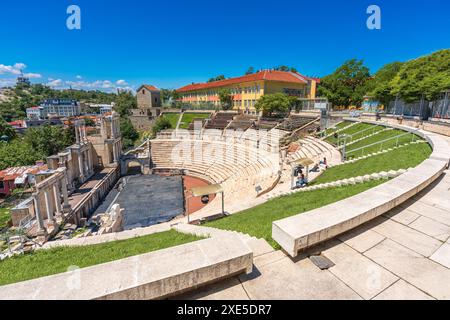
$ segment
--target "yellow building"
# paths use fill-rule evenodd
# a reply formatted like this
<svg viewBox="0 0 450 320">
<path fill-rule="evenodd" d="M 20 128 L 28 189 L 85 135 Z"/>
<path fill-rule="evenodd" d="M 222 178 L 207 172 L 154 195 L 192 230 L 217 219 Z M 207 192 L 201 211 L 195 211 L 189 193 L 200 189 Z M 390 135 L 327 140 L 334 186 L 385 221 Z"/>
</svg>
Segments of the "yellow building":
<svg viewBox="0 0 450 320">
<path fill-rule="evenodd" d="M 285 93 L 291 96 L 296 96 L 301 98 L 314 99 L 316 95 L 316 90 L 319 79 L 302 76 L 298 73 L 272 70 L 264 70 L 253 74 L 207 83 L 190 84 L 179 89 L 177 91 L 181 96 L 180 100 L 184 103 L 197 104 L 197 105 L 208 104 L 219 106 L 220 102 L 218 93 L 222 89 L 229 89 L 233 97 L 233 108 L 248 111 L 253 111 L 257 100 L 263 95 L 280 92 Z"/>
</svg>

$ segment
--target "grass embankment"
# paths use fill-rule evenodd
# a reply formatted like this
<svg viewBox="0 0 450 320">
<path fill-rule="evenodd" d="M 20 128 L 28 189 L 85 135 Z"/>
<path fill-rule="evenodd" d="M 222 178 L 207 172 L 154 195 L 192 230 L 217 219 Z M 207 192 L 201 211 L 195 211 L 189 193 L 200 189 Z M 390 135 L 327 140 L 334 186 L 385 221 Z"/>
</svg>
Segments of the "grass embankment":
<svg viewBox="0 0 450 320">
<path fill-rule="evenodd" d="M 392 151 L 367 158 L 353 163 L 349 163 L 330 168 L 314 180 L 312 184 L 319 184 L 354 177 L 385 171 L 404 169 L 416 166 L 431 156 L 432 149 L 428 143 L 420 143 L 418 144 L 413 144 L 396 149 Z"/>
<path fill-rule="evenodd" d="M 353 122 L 347 121 L 342 121 L 344 122 L 340 122 L 333 127 L 326 129 L 325 132 L 324 136 L 328 135 L 336 131 L 337 130 L 341 129 L 350 125 Z"/>
<path fill-rule="evenodd" d="M 183 116 L 182 120 L 181 120 L 179 128 L 182 129 L 188 129 L 190 124 L 191 123 L 192 123 L 194 119 L 206 119 L 210 117 L 212 115 L 209 113 L 184 113 Z"/>
<path fill-rule="evenodd" d="M 173 230 L 130 239 L 105 243 L 101 244 L 77 247 L 64 247 L 45 250 L 38 250 L 33 253 L 9 258 L 0 262 L 0 285 L 4 285 L 59 273 L 66 272 L 70 266 L 76 266 L 82 268 L 145 253 L 183 244 L 202 239 L 196 236 L 179 233 Z"/>
<path fill-rule="evenodd" d="M 3 227 L 4 229 L 7 225 L 7 224 L 11 217 L 10 216 L 10 208 L 6 207 L 0 207 L 0 231 Z"/>
<path fill-rule="evenodd" d="M 384 150 L 395 147 L 397 143 L 397 139 L 392 139 L 386 142 L 381 143 L 373 146 L 364 148 L 363 150 L 356 151 L 355 150 L 386 139 L 393 138 L 406 133 L 407 132 L 397 129 L 393 129 L 382 132 L 374 136 L 366 138 L 348 146 L 347 147 L 347 158 L 356 157 Z M 398 141 L 399 145 L 411 142 L 414 135 L 414 140 L 421 140 L 423 139 L 413 134 L 407 134 L 401 137 L 400 137 Z"/>
<path fill-rule="evenodd" d="M 165 113 L 161 116 L 166 119 L 170 122 L 171 126 L 172 129 L 176 129 L 176 127 L 178 123 L 179 117 L 182 115 L 179 113 Z"/>
<path fill-rule="evenodd" d="M 357 133 L 363 130 L 375 127 L 375 126 L 370 124 L 364 123 L 359 123 L 355 125 L 354 125 L 349 128 L 339 132 L 338 134 L 339 136 L 343 136 L 344 134 L 348 135 L 352 135 L 357 134 L 353 139 L 356 139 L 366 135 L 368 135 L 373 131 L 369 130 L 368 130 L 364 132 L 360 135 L 358 134 Z M 343 143 L 343 138 L 340 139 L 333 136 L 331 136 L 326 139 L 326 141 L 332 144 L 336 145 L 338 142 Z M 348 137 L 347 140 L 349 142 L 352 140 Z M 382 129 L 380 126 L 380 130 Z"/>
<path fill-rule="evenodd" d="M 366 183 L 330 189 L 318 190 L 301 192 L 279 197 L 257 206 L 232 215 L 224 218 L 206 223 L 206 226 L 220 229 L 237 231 L 251 235 L 265 240 L 276 249 L 280 249 L 280 246 L 271 238 L 272 230 L 272 222 L 284 218 L 318 208 L 338 201 L 352 196 L 374 187 L 384 182 L 380 180 L 378 181 L 371 181 Z"/>
</svg>

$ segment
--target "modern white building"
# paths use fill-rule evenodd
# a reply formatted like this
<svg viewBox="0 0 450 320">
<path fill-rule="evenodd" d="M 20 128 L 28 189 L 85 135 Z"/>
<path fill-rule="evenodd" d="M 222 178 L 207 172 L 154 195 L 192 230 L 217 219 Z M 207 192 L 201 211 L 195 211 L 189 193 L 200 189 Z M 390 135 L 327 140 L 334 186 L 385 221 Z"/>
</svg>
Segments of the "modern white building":
<svg viewBox="0 0 450 320">
<path fill-rule="evenodd" d="M 47 112 L 46 112 L 44 107 L 38 107 L 34 106 L 36 107 L 31 107 L 26 109 L 26 114 L 28 119 L 33 120 L 41 120 L 46 118 L 47 116 Z"/>
<path fill-rule="evenodd" d="M 78 101 L 69 99 L 49 99 L 43 101 L 40 106 L 44 108 L 44 112 L 48 115 L 55 115 L 64 117 L 68 117 L 81 115 L 81 107 Z"/>
</svg>

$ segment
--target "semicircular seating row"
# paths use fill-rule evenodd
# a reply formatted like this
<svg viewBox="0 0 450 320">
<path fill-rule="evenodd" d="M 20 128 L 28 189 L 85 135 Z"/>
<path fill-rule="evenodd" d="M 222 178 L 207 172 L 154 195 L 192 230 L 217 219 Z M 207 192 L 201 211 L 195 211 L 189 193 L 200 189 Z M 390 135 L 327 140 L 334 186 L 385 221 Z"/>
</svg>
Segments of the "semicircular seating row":
<svg viewBox="0 0 450 320">
<path fill-rule="evenodd" d="M 300 145 L 298 149 L 294 152 L 288 155 L 288 161 L 293 161 L 304 158 L 308 158 L 314 161 L 318 161 L 327 156 L 330 164 L 330 160 L 333 160 L 333 163 L 340 162 L 340 155 L 339 151 L 330 144 L 322 140 L 311 137 L 305 137 L 299 141 Z"/>
<path fill-rule="evenodd" d="M 279 153 L 269 151 L 256 147 L 252 140 L 240 140 L 224 142 L 210 135 L 202 135 L 201 139 L 192 135 L 179 136 L 168 139 L 161 139 L 168 137 L 159 135 L 157 139 L 151 140 L 151 155 L 154 169 L 182 169 L 187 170 L 189 175 L 205 179 L 212 183 L 220 183 L 228 195 L 238 192 L 249 192 L 256 196 L 255 187 L 259 186 L 261 190 L 265 190 L 273 185 L 278 178 L 279 166 Z"/>
</svg>

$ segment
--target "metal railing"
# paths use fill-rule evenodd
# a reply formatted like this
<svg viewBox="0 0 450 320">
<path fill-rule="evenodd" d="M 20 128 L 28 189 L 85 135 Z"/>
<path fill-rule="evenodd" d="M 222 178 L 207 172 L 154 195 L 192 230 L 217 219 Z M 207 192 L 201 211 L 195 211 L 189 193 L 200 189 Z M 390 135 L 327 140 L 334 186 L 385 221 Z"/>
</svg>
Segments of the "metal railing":
<svg viewBox="0 0 450 320">
<path fill-rule="evenodd" d="M 376 126 L 371 126 L 355 133 L 353 134 L 347 134 L 344 136 L 342 137 L 346 140 L 343 141 L 346 143 L 353 141 L 354 136 L 372 130 L 372 134 L 374 134 L 377 128 L 383 127 L 380 125 L 374 125 Z M 338 145 L 338 147 L 343 145 L 344 144 L 339 142 L 341 142 L 341 137 L 338 137 L 337 147 Z M 363 136 L 359 138 L 362 138 L 367 136 Z M 348 138 L 350 138 L 350 141 L 348 141 Z"/>
<path fill-rule="evenodd" d="M 420 136 L 419 136 L 417 131 L 410 131 L 412 132 L 407 132 L 396 136 L 379 141 L 375 142 L 371 144 L 354 149 L 348 151 L 347 152 L 345 147 L 343 150 L 343 159 L 345 160 L 347 159 L 349 154 L 351 154 L 351 158 L 356 157 L 356 153 L 360 151 L 361 151 L 361 156 L 364 156 L 366 150 L 369 148 L 379 145 L 380 147 L 378 151 L 380 151 L 384 150 L 383 147 L 387 142 L 394 141 L 395 139 L 395 147 L 398 147 L 400 138 L 410 135 L 412 136 L 410 141 L 411 143 L 415 141 L 416 140 L 421 140 Z"/>
</svg>

